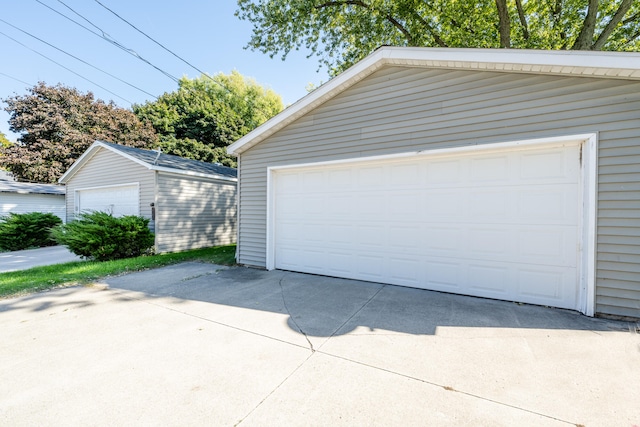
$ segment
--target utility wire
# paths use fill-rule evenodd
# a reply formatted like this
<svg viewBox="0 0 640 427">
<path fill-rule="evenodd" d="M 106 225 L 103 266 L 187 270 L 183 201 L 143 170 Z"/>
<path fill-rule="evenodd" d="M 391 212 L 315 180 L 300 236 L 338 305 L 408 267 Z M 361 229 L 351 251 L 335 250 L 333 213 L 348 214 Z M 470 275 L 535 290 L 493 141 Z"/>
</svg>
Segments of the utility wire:
<svg viewBox="0 0 640 427">
<path fill-rule="evenodd" d="M 138 54 L 135 50 L 128 48 L 116 40 L 103 30 L 88 19 L 62 1 L 63 0 L 56 0 L 60 3 L 67 8 L 72 12 L 81 18 L 100 31 L 101 34 L 100 37 L 112 44 L 123 50 L 146 63 L 162 73 L 173 80 L 177 83 L 179 82 L 179 79 L 176 77 L 156 66 Z"/>
<path fill-rule="evenodd" d="M 0 18 L 0 21 L 21 32 L 49 46 L 89 66 L 119 81 L 150 96 L 157 100 L 156 96 L 114 75 L 97 67 L 90 63 L 53 45 L 42 39 L 26 31 L 19 28 Z"/>
<path fill-rule="evenodd" d="M 142 61 L 146 63 L 166 76 L 178 84 L 179 79 L 151 63 L 151 62 L 145 59 L 132 49 L 130 49 L 118 42 L 86 18 L 67 5 L 63 2 L 59 0 L 58 1 L 74 13 L 89 23 L 100 31 L 100 33 L 96 32 L 84 25 L 57 10 L 39 0 L 34 0 L 38 3 L 77 25 L 98 37 L 112 44 L 122 50 Z"/>
<path fill-rule="evenodd" d="M 14 80 L 24 84 L 28 86 L 32 86 L 31 84 L 26 82 L 22 80 L 7 74 L 0 72 L 0 75 L 2 75 L 6 77 Z"/>
<path fill-rule="evenodd" d="M 121 99 L 130 104 L 132 104 L 132 102 L 120 96 L 106 88 L 74 71 L 39 52 L 31 48 L 17 40 L 6 34 L 0 31 L 0 35 L 2 35 L 6 37 L 27 49 L 52 62 L 68 71 L 92 84 Z"/>
<path fill-rule="evenodd" d="M 172 51 L 161 43 L 157 41 L 147 34 L 138 28 L 133 24 L 105 5 L 98 0 L 94 0 L 95 2 L 127 24 L 153 42 L 183 62 L 200 73 L 210 78 L 205 72 L 201 70 L 197 67 L 181 57 L 177 54 Z"/>
<path fill-rule="evenodd" d="M 229 88 L 225 85 L 219 82 L 213 78 L 208 74 L 201 70 L 197 67 L 175 53 L 161 43 L 157 41 L 153 38 L 138 28 L 133 24 L 105 5 L 98 0 L 93 0 L 105 9 L 110 12 L 117 17 L 160 47 L 174 56 L 192 68 L 197 71 L 203 76 L 207 78 L 224 89 L 228 92 L 231 92 Z"/>
</svg>

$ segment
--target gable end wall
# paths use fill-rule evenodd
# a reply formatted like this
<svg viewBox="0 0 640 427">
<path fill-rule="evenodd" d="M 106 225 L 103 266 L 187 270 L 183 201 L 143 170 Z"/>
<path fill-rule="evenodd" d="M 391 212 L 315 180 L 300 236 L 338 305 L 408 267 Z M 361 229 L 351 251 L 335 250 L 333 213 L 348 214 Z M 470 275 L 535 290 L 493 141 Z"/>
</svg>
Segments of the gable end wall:
<svg viewBox="0 0 640 427">
<path fill-rule="evenodd" d="M 151 219 L 151 210 L 150 203 L 154 202 L 154 172 L 130 160 L 108 150 L 101 148 L 72 176 L 66 184 L 66 193 L 67 221 L 73 220 L 75 216 L 75 191 L 79 189 L 134 183 L 139 183 L 140 211 L 141 216 Z"/>
<path fill-rule="evenodd" d="M 354 158 L 440 148 L 597 132 L 599 137 L 597 260 L 596 283 L 596 313 L 640 317 L 640 169 L 640 82 L 634 81 L 494 72 L 437 70 L 403 67 L 385 67 L 252 148 L 241 154 L 238 262 L 264 268 L 266 264 L 266 189 L 267 167 L 272 166 Z"/>
</svg>

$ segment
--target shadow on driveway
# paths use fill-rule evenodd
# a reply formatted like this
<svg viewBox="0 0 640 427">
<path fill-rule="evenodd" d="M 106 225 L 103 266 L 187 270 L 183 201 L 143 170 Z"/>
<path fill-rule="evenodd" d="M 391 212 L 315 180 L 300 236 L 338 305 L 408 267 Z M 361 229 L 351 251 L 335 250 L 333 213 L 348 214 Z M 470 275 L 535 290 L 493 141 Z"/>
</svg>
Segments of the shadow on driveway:
<svg viewBox="0 0 640 427">
<path fill-rule="evenodd" d="M 433 335 L 439 327 L 521 328 L 607 331 L 629 329 L 628 323 L 586 317 L 574 311 L 450 294 L 396 286 L 282 271 L 269 271 L 240 267 L 224 267 L 198 263 L 187 263 L 114 278 L 104 281 L 112 288 L 141 292 L 156 297 L 169 297 L 184 301 L 198 301 L 222 305 L 287 314 L 289 328 L 309 336 L 326 337 L 347 334 L 360 326 L 372 331 L 380 329 L 410 334 Z"/>
</svg>

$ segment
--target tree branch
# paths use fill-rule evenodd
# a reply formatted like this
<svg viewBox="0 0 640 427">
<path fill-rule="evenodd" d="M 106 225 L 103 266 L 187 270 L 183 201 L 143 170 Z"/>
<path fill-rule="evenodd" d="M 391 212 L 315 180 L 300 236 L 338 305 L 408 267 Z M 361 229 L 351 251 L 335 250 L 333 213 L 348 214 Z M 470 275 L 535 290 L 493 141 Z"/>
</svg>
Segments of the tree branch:
<svg viewBox="0 0 640 427">
<path fill-rule="evenodd" d="M 577 38 L 572 47 L 573 50 L 588 50 L 592 49 L 593 39 L 596 23 L 597 13 L 599 4 L 599 0 L 589 0 L 588 10 L 584 20 L 582 28 Z"/>
<path fill-rule="evenodd" d="M 499 20 L 500 48 L 509 48 L 511 43 L 510 42 L 510 19 L 508 10 L 506 0 L 494 0 L 497 8 Z"/>
<path fill-rule="evenodd" d="M 623 25 L 633 22 L 639 19 L 640 17 L 640 12 L 639 12 L 622 21 Z"/>
<path fill-rule="evenodd" d="M 362 1 L 358 0 L 345 0 L 341 1 L 329 1 L 315 6 L 316 9 L 321 9 L 330 7 L 335 6 L 350 5 L 359 6 L 368 10 L 372 11 L 376 9 Z M 414 45 L 414 39 L 410 32 L 402 25 L 399 21 L 389 14 L 384 15 L 385 19 L 391 23 L 395 27 L 404 35 L 410 45 Z M 380 13 L 382 11 L 376 10 Z"/>
<path fill-rule="evenodd" d="M 414 12 L 414 15 L 419 22 L 427 29 L 434 39 L 435 42 L 441 47 L 448 47 L 448 46 L 431 25 L 421 16 L 416 12 Z"/>
<path fill-rule="evenodd" d="M 617 26 L 622 20 L 631 7 L 632 5 L 632 0 L 622 0 L 619 7 L 614 15 L 607 24 L 598 37 L 591 50 L 600 50 L 604 45 L 611 34 Z"/>
<path fill-rule="evenodd" d="M 516 5 L 520 22 L 523 28 L 523 36 L 525 40 L 528 40 L 530 36 L 528 28 L 528 25 L 522 4 L 522 0 L 516 0 Z"/>
</svg>

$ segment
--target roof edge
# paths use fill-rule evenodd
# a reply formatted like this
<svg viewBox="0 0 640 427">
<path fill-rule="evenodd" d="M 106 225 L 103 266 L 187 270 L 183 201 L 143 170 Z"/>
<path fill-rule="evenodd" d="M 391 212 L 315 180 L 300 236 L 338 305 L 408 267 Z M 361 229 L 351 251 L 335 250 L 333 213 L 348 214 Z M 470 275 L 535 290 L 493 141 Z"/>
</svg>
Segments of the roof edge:
<svg viewBox="0 0 640 427">
<path fill-rule="evenodd" d="M 103 141 L 97 140 L 72 164 L 72 165 L 58 180 L 59 183 L 66 184 L 77 172 L 80 168 L 92 158 L 99 148 L 103 148 L 108 150 L 138 164 L 149 170 L 154 170 L 183 175 L 205 177 L 215 179 L 237 181 L 237 178 L 227 177 L 217 174 L 208 174 L 200 172 L 195 172 L 153 165 L 136 158 L 118 149 Z"/>
<path fill-rule="evenodd" d="M 385 65 L 447 69 L 487 71 L 543 74 L 553 75 L 640 80 L 640 54 L 635 52 L 553 51 L 545 50 L 446 48 L 400 47 L 383 46 L 325 84 L 296 102 L 280 113 L 227 147 L 228 153 L 236 156 L 259 143 L 276 132 L 379 69 Z"/>
</svg>

